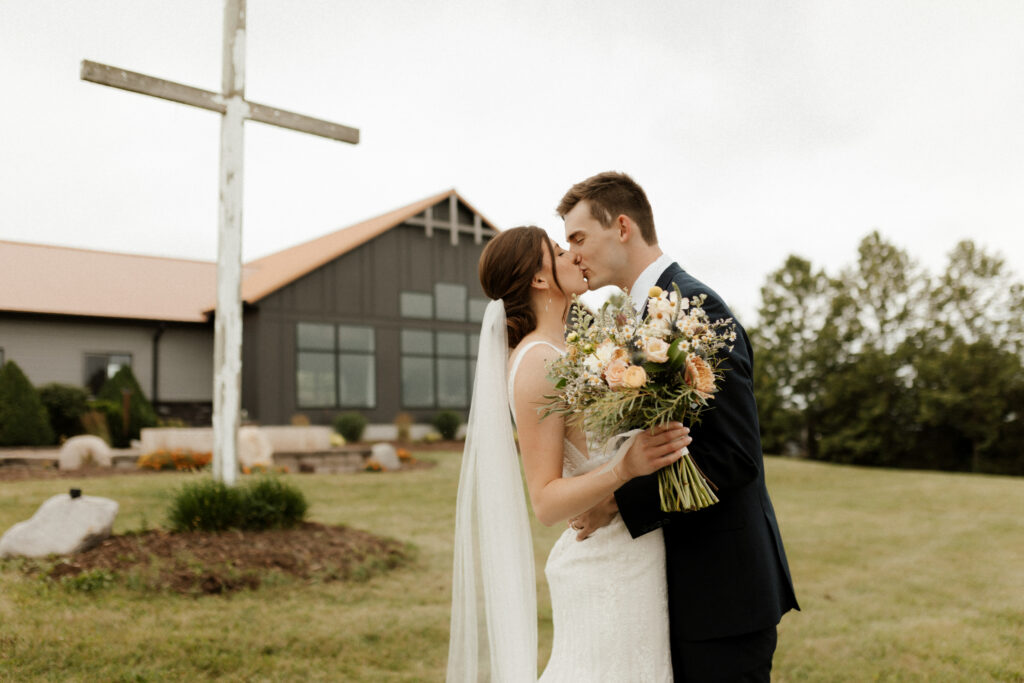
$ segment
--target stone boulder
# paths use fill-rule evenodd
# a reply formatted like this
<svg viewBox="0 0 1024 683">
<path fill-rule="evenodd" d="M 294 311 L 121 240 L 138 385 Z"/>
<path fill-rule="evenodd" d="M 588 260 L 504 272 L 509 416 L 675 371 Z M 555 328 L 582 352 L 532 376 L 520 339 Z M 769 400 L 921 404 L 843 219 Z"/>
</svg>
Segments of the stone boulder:
<svg viewBox="0 0 1024 683">
<path fill-rule="evenodd" d="M 59 452 L 59 469 L 64 470 L 76 470 L 90 462 L 99 466 L 108 467 L 112 465 L 111 449 L 103 439 L 97 436 L 89 435 L 80 435 L 69 438 L 62 446 Z"/>
<path fill-rule="evenodd" d="M 32 517 L 11 527 L 0 539 L 0 557 L 24 556 L 29 557 L 43 557 L 50 554 L 66 555 L 87 550 L 109 536 L 119 508 L 117 501 L 101 497 L 85 496 L 71 497 L 78 490 L 73 490 L 72 495 L 64 494 L 55 495 L 44 502 Z"/>
<path fill-rule="evenodd" d="M 394 447 L 389 444 L 383 443 L 373 444 L 371 451 L 371 455 L 368 460 L 369 465 L 375 463 L 380 466 L 383 470 L 396 470 L 401 468 L 401 462 Z"/>
<path fill-rule="evenodd" d="M 259 427 L 247 426 L 240 428 L 238 436 L 238 461 L 241 468 L 251 468 L 261 466 L 270 469 L 273 465 L 273 457 L 274 449 L 269 439 Z"/>
</svg>

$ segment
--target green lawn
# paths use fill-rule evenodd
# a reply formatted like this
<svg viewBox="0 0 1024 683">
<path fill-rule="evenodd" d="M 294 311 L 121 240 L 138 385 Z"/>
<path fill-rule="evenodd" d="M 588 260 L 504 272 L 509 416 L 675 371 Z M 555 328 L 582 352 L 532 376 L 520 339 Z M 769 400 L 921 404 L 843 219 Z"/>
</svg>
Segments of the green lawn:
<svg viewBox="0 0 1024 683">
<path fill-rule="evenodd" d="M 22 575 L 15 561 L 0 562 L 0 680 L 317 680 L 384 681 L 443 680 L 446 653 L 453 510 L 459 462 L 457 453 L 427 455 L 440 463 L 435 469 L 389 474 L 291 475 L 311 500 L 311 519 L 327 523 L 343 523 L 416 544 L 419 550 L 414 564 L 362 583 L 303 583 L 288 579 L 270 581 L 259 590 L 222 597 L 197 598 L 137 592 L 120 585 L 85 594 Z M 804 612 L 787 614 L 781 625 L 774 680 L 964 680 L 1024 680 L 1024 479 L 853 468 L 769 458 L 768 477 Z M 170 474 L 0 483 L 0 531 L 29 516 L 44 498 L 77 485 L 87 494 L 113 497 L 121 503 L 116 532 L 159 525 L 170 490 L 188 476 Z M 561 529 L 535 526 L 541 621 L 541 663 L 546 659 L 552 630 L 542 569 L 546 552 Z"/>
</svg>

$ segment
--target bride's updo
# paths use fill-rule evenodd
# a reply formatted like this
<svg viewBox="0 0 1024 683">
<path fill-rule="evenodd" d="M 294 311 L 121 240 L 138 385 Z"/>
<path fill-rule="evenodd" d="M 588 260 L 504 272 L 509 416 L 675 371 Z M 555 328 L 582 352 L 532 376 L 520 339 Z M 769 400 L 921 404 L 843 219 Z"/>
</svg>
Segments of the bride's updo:
<svg viewBox="0 0 1024 683">
<path fill-rule="evenodd" d="M 555 286 L 565 294 L 557 278 L 554 249 L 548 236 L 541 228 L 534 226 L 512 228 L 502 232 L 487 243 L 479 262 L 479 277 L 484 293 L 492 300 L 503 299 L 507 321 L 509 349 L 517 346 L 524 336 L 536 328 L 536 318 L 531 307 L 531 285 L 533 276 L 543 268 L 543 256 L 546 249 L 552 266 L 552 274 Z"/>
</svg>

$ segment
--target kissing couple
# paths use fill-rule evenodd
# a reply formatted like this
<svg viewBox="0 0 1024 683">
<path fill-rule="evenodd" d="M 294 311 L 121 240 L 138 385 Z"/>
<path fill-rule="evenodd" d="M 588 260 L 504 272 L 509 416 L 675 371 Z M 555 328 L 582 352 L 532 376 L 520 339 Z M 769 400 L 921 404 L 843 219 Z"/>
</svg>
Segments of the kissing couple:
<svg viewBox="0 0 1024 683">
<path fill-rule="evenodd" d="M 744 329 L 737 323 L 735 344 L 723 359 L 724 379 L 698 426 L 673 422 L 641 432 L 621 459 L 609 468 L 614 453 L 554 413 L 542 418 L 543 407 L 557 390 L 546 366 L 566 351 L 566 325 L 574 295 L 611 284 L 627 291 L 637 311 L 644 310 L 651 287 L 678 288 L 682 298 L 706 295 L 703 307 L 712 321 L 734 317 L 721 298 L 663 253 L 658 244 L 652 210 L 643 189 L 625 173 L 603 172 L 572 186 L 558 205 L 569 249 L 561 248 L 538 227 L 520 227 L 501 232 L 485 246 L 478 269 L 484 293 L 492 300 L 485 311 L 457 501 L 452 613 L 447 677 L 448 683 L 481 681 L 565 683 L 575 682 L 769 681 L 781 615 L 798 606 L 780 533 L 766 486 L 753 384 L 753 352 Z M 551 655 L 543 674 L 537 678 L 537 610 L 533 547 L 515 437 L 533 513 L 545 525 L 567 522 L 567 528 L 551 550 L 544 570 L 551 597 L 554 635 Z M 719 503 L 695 512 L 662 512 L 659 500 L 657 471 L 679 460 L 684 446 L 717 490 Z"/>
</svg>

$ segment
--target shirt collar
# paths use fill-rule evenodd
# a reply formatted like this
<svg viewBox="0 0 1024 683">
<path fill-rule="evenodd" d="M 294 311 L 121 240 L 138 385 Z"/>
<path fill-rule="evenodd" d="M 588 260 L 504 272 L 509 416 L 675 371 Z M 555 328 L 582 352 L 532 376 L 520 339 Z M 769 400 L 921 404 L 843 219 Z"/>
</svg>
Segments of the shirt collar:
<svg viewBox="0 0 1024 683">
<path fill-rule="evenodd" d="M 649 291 L 651 287 L 655 286 L 662 273 L 674 262 L 672 258 L 665 254 L 663 254 L 645 268 L 641 273 L 630 289 L 630 296 L 637 311 L 642 311 L 646 303 Z"/>
</svg>

